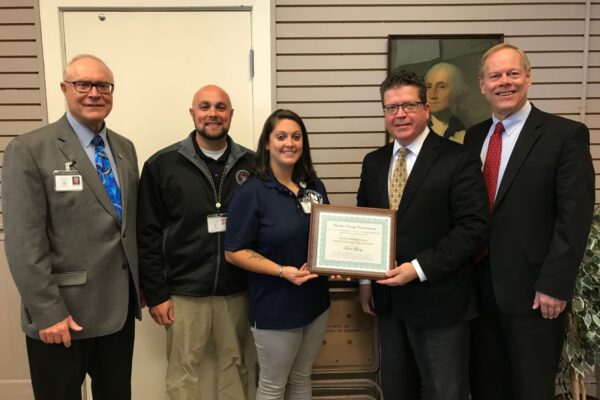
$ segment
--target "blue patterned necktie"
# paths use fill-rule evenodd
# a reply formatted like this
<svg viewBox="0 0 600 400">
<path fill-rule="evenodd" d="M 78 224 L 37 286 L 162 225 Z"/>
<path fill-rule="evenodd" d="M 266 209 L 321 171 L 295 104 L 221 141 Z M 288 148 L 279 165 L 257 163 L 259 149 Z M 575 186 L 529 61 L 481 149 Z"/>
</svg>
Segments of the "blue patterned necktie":
<svg viewBox="0 0 600 400">
<path fill-rule="evenodd" d="M 114 207 L 120 223 L 122 218 L 121 198 L 121 194 L 113 173 L 110 162 L 106 154 L 104 146 L 104 141 L 100 135 L 95 135 L 91 142 L 95 147 L 95 163 L 99 178 L 103 184 Z"/>
</svg>

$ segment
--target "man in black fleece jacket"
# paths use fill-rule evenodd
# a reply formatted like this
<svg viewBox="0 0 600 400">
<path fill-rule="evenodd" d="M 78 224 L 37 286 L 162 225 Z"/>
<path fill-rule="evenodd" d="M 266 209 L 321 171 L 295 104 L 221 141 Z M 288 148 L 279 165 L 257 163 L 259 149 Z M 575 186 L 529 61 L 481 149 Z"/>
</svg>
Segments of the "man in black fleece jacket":
<svg viewBox="0 0 600 400">
<path fill-rule="evenodd" d="M 223 242 L 228 201 L 231 191 L 243 183 L 248 176 L 254 157 L 251 151 L 234 143 L 228 135 L 233 110 L 229 96 L 222 88 L 209 84 L 195 92 L 190 113 L 196 128 L 184 140 L 159 151 L 147 160 L 143 168 L 140 182 L 138 202 L 138 241 L 141 285 L 152 317 L 157 324 L 166 326 L 168 363 L 166 387 L 168 399 L 199 399 L 203 389 L 198 386 L 201 374 L 199 368 L 204 357 L 207 342 L 212 338 L 216 346 L 217 360 L 216 370 L 218 399 L 247 399 L 247 369 L 245 365 L 243 344 L 248 331 L 248 311 L 247 278 L 244 271 L 227 263 L 223 255 Z"/>
</svg>

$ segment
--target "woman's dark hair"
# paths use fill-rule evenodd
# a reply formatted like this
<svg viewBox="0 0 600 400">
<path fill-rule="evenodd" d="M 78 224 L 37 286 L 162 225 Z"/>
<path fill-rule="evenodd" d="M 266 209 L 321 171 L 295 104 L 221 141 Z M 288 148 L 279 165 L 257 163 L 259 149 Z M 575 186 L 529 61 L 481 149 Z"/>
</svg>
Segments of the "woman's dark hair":
<svg viewBox="0 0 600 400">
<path fill-rule="evenodd" d="M 292 177 L 293 182 L 305 182 L 309 181 L 316 176 L 311 159 L 309 141 L 306 128 L 300 116 L 291 110 L 283 109 L 278 109 L 271 114 L 265 122 L 258 142 L 254 167 L 254 171 L 259 178 L 263 179 L 267 179 L 268 173 L 271 172 L 270 163 L 270 155 L 267 146 L 271 134 L 280 120 L 288 119 L 294 121 L 300 126 L 302 134 L 303 148 L 301 156 L 294 166 Z"/>
</svg>

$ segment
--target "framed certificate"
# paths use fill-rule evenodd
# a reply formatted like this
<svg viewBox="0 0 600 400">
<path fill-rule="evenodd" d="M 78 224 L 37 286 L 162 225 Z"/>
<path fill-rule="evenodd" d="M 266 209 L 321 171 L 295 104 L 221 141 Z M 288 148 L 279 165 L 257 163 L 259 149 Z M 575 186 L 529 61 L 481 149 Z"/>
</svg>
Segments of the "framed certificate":
<svg viewBox="0 0 600 400">
<path fill-rule="evenodd" d="M 311 272 L 323 275 L 340 275 L 361 278 L 383 278 L 385 272 L 393 268 L 395 263 L 396 225 L 396 211 L 388 209 L 336 206 L 320 204 L 312 205 L 308 263 Z"/>
</svg>

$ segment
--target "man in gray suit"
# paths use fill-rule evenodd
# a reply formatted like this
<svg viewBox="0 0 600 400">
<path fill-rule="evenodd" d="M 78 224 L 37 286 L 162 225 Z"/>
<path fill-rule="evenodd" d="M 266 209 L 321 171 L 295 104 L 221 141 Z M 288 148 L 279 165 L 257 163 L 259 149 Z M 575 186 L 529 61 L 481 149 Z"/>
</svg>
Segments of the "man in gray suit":
<svg viewBox="0 0 600 400">
<path fill-rule="evenodd" d="M 68 400 L 81 398 L 81 385 L 86 374 L 91 375 L 93 400 L 109 400 L 131 399 L 130 382 L 134 335 L 134 316 L 140 317 L 136 244 L 136 202 L 138 175 L 136 152 L 131 141 L 106 128 L 104 120 L 111 111 L 114 83 L 112 71 L 99 59 L 90 55 L 80 55 L 71 60 L 65 69 L 61 89 L 65 96 L 68 110 L 58 121 L 16 138 L 6 147 L 2 177 L 5 242 L 6 253 L 10 269 L 22 299 L 22 328 L 25 333 L 33 390 L 37 400 Z"/>
</svg>

